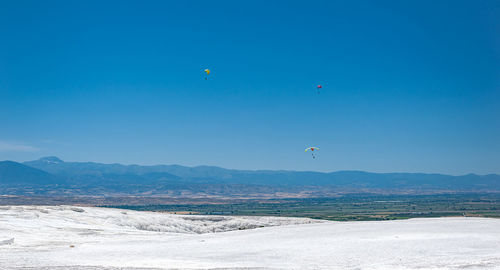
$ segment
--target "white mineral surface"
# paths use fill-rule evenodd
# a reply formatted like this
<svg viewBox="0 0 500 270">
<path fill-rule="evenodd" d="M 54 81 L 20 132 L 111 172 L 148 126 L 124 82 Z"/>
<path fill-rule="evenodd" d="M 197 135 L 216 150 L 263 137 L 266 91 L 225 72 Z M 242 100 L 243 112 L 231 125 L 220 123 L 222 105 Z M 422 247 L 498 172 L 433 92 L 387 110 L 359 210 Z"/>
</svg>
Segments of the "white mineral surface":
<svg viewBox="0 0 500 270">
<path fill-rule="evenodd" d="M 345 222 L 331 222 L 297 218 L 209 216 L 181 215 L 102 208 L 66 206 L 0 206 L 0 269 L 81 269 L 86 270 L 113 269 L 500 269 L 500 219 L 476 218 L 432 218 L 391 221 Z"/>
</svg>

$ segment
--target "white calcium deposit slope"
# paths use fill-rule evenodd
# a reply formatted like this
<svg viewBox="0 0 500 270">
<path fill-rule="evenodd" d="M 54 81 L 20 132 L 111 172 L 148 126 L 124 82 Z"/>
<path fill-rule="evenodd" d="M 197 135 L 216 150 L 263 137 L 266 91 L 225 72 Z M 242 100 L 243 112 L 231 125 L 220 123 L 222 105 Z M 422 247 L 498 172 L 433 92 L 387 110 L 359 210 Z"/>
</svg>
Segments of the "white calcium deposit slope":
<svg viewBox="0 0 500 270">
<path fill-rule="evenodd" d="M 59 207 L 39 206 L 0 207 L 0 269 L 133 269 L 137 268 L 186 269 L 387 269 L 500 269 L 500 220 L 481 218 L 437 218 L 394 221 L 351 222 L 316 222 L 308 219 L 260 217 L 236 217 L 175 215 L 114 209 L 64 206 Z"/>
</svg>

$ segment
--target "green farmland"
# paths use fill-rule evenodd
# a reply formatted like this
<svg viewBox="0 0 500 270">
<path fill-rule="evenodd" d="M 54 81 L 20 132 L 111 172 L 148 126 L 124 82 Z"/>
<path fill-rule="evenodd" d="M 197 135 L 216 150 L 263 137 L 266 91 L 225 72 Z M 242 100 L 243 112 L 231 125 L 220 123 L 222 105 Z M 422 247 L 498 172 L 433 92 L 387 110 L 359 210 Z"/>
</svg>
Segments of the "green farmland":
<svg viewBox="0 0 500 270">
<path fill-rule="evenodd" d="M 142 211 L 158 211 L 179 214 L 226 215 L 304 217 L 340 221 L 373 220 L 387 220 L 423 217 L 470 216 L 500 218 L 500 194 L 457 194 L 435 195 L 421 195 L 417 196 L 411 195 L 366 195 L 351 195 L 334 198 L 281 199 L 277 200 L 251 200 L 223 203 L 183 204 L 139 205 L 121 205 L 105 206 Z"/>
</svg>

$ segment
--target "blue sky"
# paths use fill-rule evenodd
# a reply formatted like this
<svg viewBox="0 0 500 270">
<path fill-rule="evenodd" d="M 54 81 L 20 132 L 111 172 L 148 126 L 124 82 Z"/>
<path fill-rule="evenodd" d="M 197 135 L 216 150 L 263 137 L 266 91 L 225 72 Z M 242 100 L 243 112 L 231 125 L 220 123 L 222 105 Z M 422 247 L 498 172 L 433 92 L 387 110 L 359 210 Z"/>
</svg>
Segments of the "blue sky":
<svg viewBox="0 0 500 270">
<path fill-rule="evenodd" d="M 345 170 L 428 172 L 457 174 L 474 173 L 500 173 L 500 5 L 498 1 L 160 1 L 1 1 L 0 6 L 0 158 L 21 161 L 52 155 L 71 161 L 91 161 L 111 163 L 209 165 L 240 169 L 281 169 L 326 171 Z M 321 149 L 315 160 L 303 150 L 310 145 Z M 204 80 L 203 71 L 206 67 L 212 70 L 209 80 Z M 317 83 L 324 86 L 321 95 L 315 93 Z"/>
</svg>

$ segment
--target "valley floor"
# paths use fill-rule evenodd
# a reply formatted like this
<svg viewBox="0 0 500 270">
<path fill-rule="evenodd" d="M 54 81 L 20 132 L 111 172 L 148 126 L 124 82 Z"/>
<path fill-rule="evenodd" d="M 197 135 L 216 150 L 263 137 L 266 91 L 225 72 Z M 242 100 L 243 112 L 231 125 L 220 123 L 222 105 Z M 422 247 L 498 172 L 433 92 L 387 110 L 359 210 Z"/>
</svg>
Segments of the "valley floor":
<svg viewBox="0 0 500 270">
<path fill-rule="evenodd" d="M 500 219 L 462 217 L 444 218 L 427 218 L 404 220 L 343 222 L 320 221 L 299 218 L 174 215 L 163 213 L 145 212 L 117 209 L 65 206 L 0 206 L 0 269 L 83 269 L 87 270 L 108 269 L 500 269 Z"/>
</svg>

